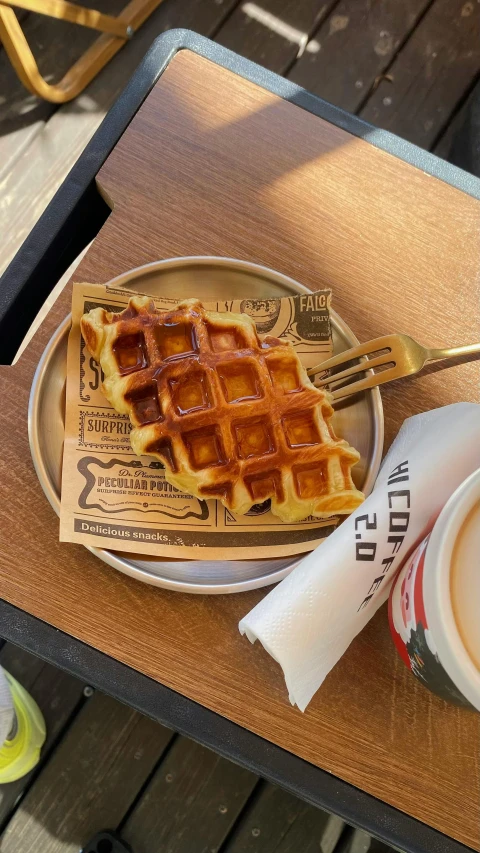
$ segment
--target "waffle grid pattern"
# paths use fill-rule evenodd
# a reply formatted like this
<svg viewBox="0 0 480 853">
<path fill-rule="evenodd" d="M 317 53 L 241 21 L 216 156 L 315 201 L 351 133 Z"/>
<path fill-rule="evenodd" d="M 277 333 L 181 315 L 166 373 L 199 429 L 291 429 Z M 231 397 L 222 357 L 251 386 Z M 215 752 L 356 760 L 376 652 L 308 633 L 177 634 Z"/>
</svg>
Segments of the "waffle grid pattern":
<svg viewBox="0 0 480 853">
<path fill-rule="evenodd" d="M 313 387 L 290 344 L 270 337 L 260 342 L 253 322 L 246 315 L 212 314 L 195 300 L 187 300 L 170 313 L 156 312 L 152 301 L 137 297 L 121 315 L 100 314 L 92 324 L 85 317 L 81 325 L 87 344 L 101 362 L 105 375 L 105 393 L 116 409 L 129 414 L 132 423 L 131 444 L 136 453 L 154 455 L 165 464 L 167 479 L 175 486 L 203 498 L 218 498 L 231 510 L 242 513 L 271 497 L 273 511 L 286 521 L 298 521 L 310 515 L 320 517 L 352 511 L 362 500 L 351 479 L 351 469 L 359 454 L 344 441 L 336 437 L 329 422 L 333 413 L 327 394 Z"/>
</svg>

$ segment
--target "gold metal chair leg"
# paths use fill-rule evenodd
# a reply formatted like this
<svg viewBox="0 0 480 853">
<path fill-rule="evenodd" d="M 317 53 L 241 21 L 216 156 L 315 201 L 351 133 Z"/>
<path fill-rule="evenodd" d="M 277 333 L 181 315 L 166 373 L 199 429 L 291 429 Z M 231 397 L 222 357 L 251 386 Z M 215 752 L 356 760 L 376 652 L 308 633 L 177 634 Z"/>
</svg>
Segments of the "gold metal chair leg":
<svg viewBox="0 0 480 853">
<path fill-rule="evenodd" d="M 101 13 L 95 10 L 76 5 L 65 0 L 0 0 L 1 4 L 8 7 L 15 7 L 58 19 L 63 20 L 123 38 L 129 38 L 128 28 L 121 18 Z"/>
<path fill-rule="evenodd" d="M 101 35 L 85 53 L 72 66 L 59 83 L 52 85 L 46 82 L 40 73 L 37 64 L 13 9 L 1 4 L 4 0 L 0 0 L 0 39 L 19 78 L 28 90 L 46 100 L 55 103 L 65 103 L 75 98 L 122 47 L 126 42 L 126 38 L 107 34 Z M 160 4 L 163 0 L 132 0 L 117 19 L 130 33 L 139 28 L 142 24 Z"/>
</svg>

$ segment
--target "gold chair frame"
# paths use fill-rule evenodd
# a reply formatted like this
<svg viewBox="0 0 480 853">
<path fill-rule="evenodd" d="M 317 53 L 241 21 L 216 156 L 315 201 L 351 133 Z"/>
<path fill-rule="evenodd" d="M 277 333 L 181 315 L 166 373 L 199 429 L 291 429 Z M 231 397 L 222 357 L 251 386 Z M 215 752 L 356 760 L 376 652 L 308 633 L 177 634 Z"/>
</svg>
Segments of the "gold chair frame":
<svg viewBox="0 0 480 853">
<path fill-rule="evenodd" d="M 119 50 L 160 4 L 163 0 L 131 0 L 118 17 L 108 15 L 71 3 L 66 0 L 0 0 L 0 39 L 19 78 L 28 90 L 46 100 L 55 103 L 63 103 L 71 100 L 77 96 Z M 100 31 L 102 34 L 69 69 L 60 82 L 54 85 L 48 83 L 41 75 L 36 62 L 13 7 L 64 20 Z"/>
</svg>

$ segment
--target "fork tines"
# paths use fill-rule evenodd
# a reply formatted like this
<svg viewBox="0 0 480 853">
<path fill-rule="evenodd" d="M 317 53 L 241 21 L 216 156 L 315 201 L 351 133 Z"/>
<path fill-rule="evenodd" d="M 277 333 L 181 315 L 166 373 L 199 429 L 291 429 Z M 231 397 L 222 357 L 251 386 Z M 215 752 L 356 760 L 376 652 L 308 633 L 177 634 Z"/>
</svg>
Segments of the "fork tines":
<svg viewBox="0 0 480 853">
<path fill-rule="evenodd" d="M 388 381 L 396 376 L 396 363 L 393 353 L 393 349 L 395 342 L 395 336 L 391 335 L 378 338 L 345 351 L 320 364 L 306 371 L 317 388 L 328 387 L 334 399 L 338 399 L 364 390 L 375 385 Z M 369 372 L 367 376 L 354 382 L 348 381 L 360 374 Z M 374 372 L 374 368 L 382 372 L 381 379 Z M 344 370 L 337 370 L 344 366 Z"/>
</svg>

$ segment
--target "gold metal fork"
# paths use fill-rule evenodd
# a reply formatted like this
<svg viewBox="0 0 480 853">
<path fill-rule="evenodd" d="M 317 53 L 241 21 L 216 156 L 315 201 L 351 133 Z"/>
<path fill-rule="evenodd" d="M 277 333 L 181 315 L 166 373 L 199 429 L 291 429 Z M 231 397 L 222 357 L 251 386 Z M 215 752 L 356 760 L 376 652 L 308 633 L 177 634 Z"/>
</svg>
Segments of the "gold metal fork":
<svg viewBox="0 0 480 853">
<path fill-rule="evenodd" d="M 459 356 L 480 353 L 480 343 L 445 349 L 427 349 L 405 334 L 395 334 L 378 338 L 345 351 L 322 363 L 306 370 L 316 387 L 329 387 L 334 401 L 399 378 L 419 372 L 428 363 L 450 359 Z M 368 375 L 355 381 L 344 384 L 346 380 L 368 371 Z M 346 364 L 345 369 L 331 374 L 332 370 Z M 362 359 L 353 365 L 347 363 L 357 359 Z M 317 374 L 322 374 L 313 381 L 313 377 Z M 379 372 L 372 372 L 375 367 Z"/>
</svg>

